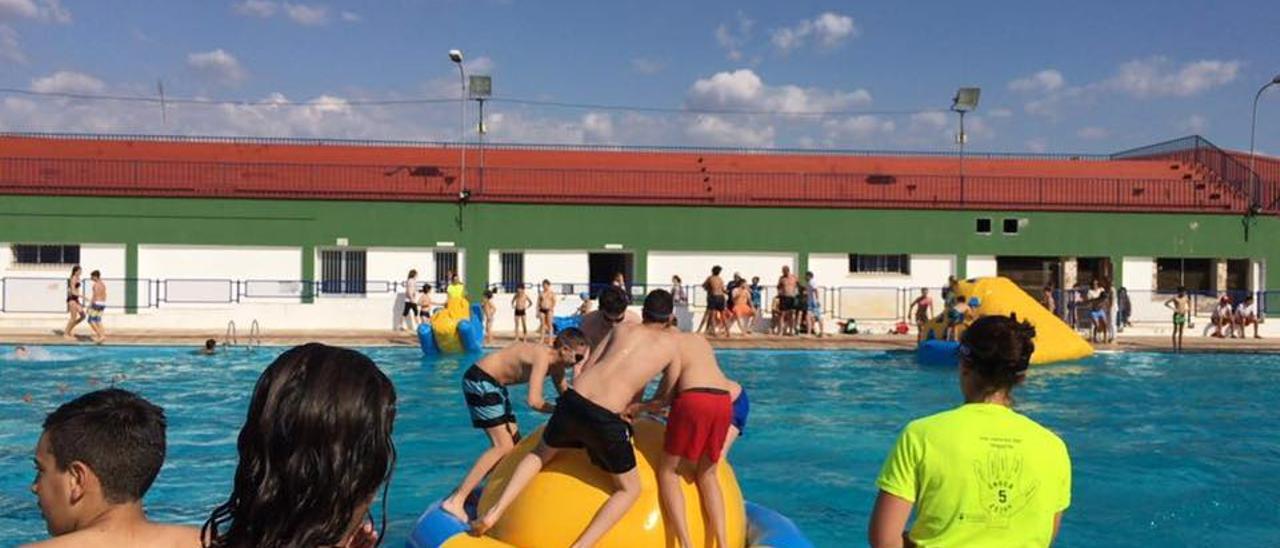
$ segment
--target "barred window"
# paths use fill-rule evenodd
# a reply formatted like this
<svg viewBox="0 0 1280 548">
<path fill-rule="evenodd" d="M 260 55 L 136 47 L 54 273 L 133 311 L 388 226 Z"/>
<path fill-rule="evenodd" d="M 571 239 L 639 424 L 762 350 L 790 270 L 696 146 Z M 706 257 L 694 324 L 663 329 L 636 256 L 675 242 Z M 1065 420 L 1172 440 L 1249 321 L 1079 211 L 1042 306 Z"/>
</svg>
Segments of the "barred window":
<svg viewBox="0 0 1280 548">
<path fill-rule="evenodd" d="M 80 262 L 80 245 L 12 244 L 11 249 L 14 264 L 35 265 L 74 265 Z"/>
<path fill-rule="evenodd" d="M 849 273 L 881 273 L 910 274 L 910 256 L 906 254 L 874 255 L 855 254 L 849 254 Z"/>
</svg>

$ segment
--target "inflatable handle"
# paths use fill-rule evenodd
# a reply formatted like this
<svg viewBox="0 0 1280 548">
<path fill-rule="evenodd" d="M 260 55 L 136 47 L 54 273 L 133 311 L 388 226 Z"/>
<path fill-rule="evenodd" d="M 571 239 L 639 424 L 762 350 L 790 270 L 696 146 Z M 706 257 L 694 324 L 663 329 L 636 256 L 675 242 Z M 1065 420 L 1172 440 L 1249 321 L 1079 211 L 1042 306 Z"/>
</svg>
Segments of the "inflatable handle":
<svg viewBox="0 0 1280 548">
<path fill-rule="evenodd" d="M 424 355 L 436 355 L 440 353 L 436 343 L 432 327 L 429 322 L 424 322 L 418 326 L 418 336 L 421 349 Z"/>
<path fill-rule="evenodd" d="M 421 516 L 413 528 L 412 533 L 406 545 L 409 548 L 437 548 L 456 535 L 468 532 L 467 526 L 456 518 L 440 509 L 443 499 L 432 504 Z"/>
<path fill-rule="evenodd" d="M 813 544 L 807 539 L 796 525 L 788 518 L 768 508 L 745 500 L 746 515 L 748 522 L 748 546 L 766 546 L 780 548 L 813 548 Z"/>
<path fill-rule="evenodd" d="M 558 316 L 553 318 L 553 329 L 556 334 L 565 329 L 581 327 L 582 316 L 578 315 L 571 316 Z"/>
</svg>

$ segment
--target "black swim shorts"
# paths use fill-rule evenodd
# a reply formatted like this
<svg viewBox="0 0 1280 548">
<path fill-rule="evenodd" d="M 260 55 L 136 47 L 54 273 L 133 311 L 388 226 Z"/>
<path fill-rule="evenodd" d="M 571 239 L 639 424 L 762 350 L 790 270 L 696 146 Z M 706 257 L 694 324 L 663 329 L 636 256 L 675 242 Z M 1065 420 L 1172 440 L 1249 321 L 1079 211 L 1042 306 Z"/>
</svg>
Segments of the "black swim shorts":
<svg viewBox="0 0 1280 548">
<path fill-rule="evenodd" d="M 707 302 L 708 309 L 714 311 L 722 311 L 726 309 L 727 300 L 725 295 L 708 295 Z"/>
<path fill-rule="evenodd" d="M 572 390 L 568 390 L 560 397 L 543 433 L 543 441 L 547 446 L 560 449 L 573 448 L 584 448 L 594 465 L 612 474 L 620 474 L 634 470 L 636 463 L 631 437 L 630 425 L 618 415 L 588 400 Z"/>
</svg>

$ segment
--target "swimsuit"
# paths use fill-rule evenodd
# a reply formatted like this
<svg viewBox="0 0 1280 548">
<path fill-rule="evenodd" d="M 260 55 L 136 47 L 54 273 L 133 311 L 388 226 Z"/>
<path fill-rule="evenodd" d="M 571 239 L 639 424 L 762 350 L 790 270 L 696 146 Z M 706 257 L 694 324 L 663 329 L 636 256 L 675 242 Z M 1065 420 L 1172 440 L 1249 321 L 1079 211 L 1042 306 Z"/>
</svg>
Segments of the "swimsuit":
<svg viewBox="0 0 1280 548">
<path fill-rule="evenodd" d="M 745 303 L 740 303 L 733 306 L 733 313 L 737 316 L 744 317 L 754 315 L 751 307 Z"/>
<path fill-rule="evenodd" d="M 733 417 L 733 406 L 728 391 L 711 388 L 692 388 L 680 392 L 671 404 L 664 440 L 664 451 L 670 455 L 675 455 L 694 462 L 706 459 L 713 463 L 719 461 L 727 433 Z"/>
<path fill-rule="evenodd" d="M 1186 315 L 1183 313 L 1175 312 L 1173 316 L 1173 322 L 1175 326 L 1181 326 L 1186 324 Z"/>
<path fill-rule="evenodd" d="M 1092 318 L 1096 321 L 1101 321 L 1105 320 L 1106 315 L 1105 311 L 1101 310 L 1092 310 L 1090 314 Z"/>
<path fill-rule="evenodd" d="M 726 309 L 726 297 L 723 295 L 708 295 L 707 300 L 708 309 L 714 311 L 722 311 Z"/>
<path fill-rule="evenodd" d="M 463 375 L 462 388 L 474 428 L 484 429 L 516 422 L 507 388 L 495 378 L 476 365 L 472 365 Z"/>
<path fill-rule="evenodd" d="M 542 440 L 547 446 L 560 449 L 583 448 L 594 465 L 611 474 L 621 474 L 635 469 L 636 461 L 631 439 L 631 426 L 617 414 L 594 403 L 570 389 L 562 394 L 544 430 Z"/>
<path fill-rule="evenodd" d="M 745 427 L 748 417 L 750 408 L 750 404 L 745 387 L 743 387 L 737 399 L 733 400 L 732 405 L 732 419 L 731 423 L 739 432 L 739 437 L 745 433 Z"/>
<path fill-rule="evenodd" d="M 87 313 L 87 321 L 90 323 L 101 323 L 103 311 L 105 310 L 105 303 L 92 303 Z"/>
<path fill-rule="evenodd" d="M 915 318 L 917 323 L 926 323 L 929 321 L 928 314 L 928 310 L 932 305 L 931 299 L 922 299 L 917 301 Z"/>
<path fill-rule="evenodd" d="M 526 309 L 522 309 L 518 308 L 514 311 L 516 317 L 522 317 L 526 315 Z"/>
<path fill-rule="evenodd" d="M 780 309 L 784 311 L 797 310 L 795 309 L 797 298 L 794 296 L 784 296 L 779 297 Z"/>
</svg>

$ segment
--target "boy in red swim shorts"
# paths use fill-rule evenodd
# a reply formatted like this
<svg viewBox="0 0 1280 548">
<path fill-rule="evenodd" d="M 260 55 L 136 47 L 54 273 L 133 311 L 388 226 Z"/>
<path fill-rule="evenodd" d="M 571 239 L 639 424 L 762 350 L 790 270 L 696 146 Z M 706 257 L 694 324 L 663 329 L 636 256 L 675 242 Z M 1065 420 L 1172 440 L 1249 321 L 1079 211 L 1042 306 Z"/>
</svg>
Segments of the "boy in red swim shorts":
<svg viewBox="0 0 1280 548">
<path fill-rule="evenodd" d="M 718 546 L 727 546 L 727 531 L 723 498 L 717 478 L 717 465 L 723 455 L 723 447 L 733 419 L 733 404 L 730 391 L 734 384 L 720 371 L 711 347 L 705 338 L 695 334 L 683 333 L 678 336 L 679 368 L 668 368 L 656 397 L 641 406 L 650 410 L 659 409 L 670 399 L 670 407 L 664 443 L 664 456 L 656 474 L 662 503 L 668 526 L 674 529 L 682 547 L 692 547 L 687 525 L 684 500 L 678 470 L 683 461 L 692 462 L 696 471 L 695 480 L 704 511 L 716 536 Z"/>
</svg>

